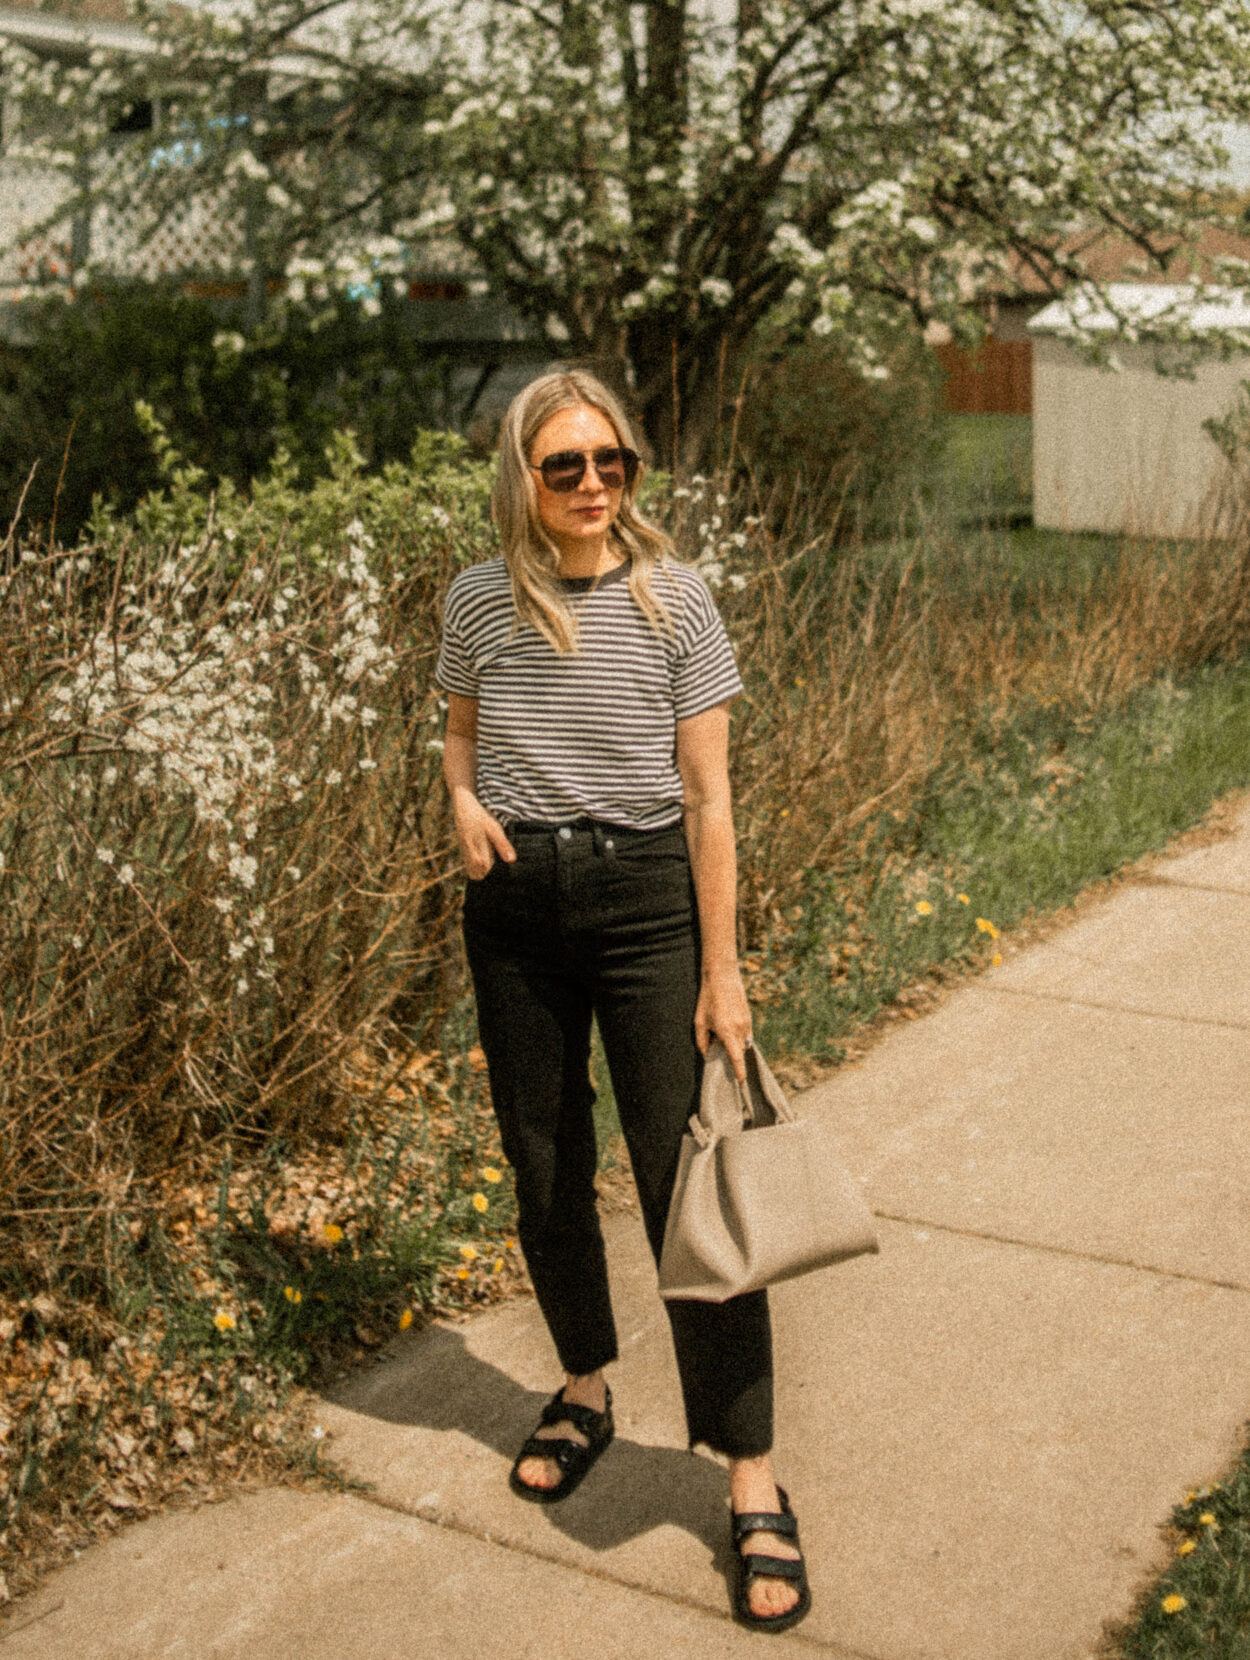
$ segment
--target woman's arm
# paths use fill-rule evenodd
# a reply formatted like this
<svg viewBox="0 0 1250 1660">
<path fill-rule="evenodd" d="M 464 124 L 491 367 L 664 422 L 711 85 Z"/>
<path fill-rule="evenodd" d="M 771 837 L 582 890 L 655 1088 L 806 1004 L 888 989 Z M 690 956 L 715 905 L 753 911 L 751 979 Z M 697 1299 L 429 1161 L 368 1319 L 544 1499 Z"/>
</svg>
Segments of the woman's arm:
<svg viewBox="0 0 1250 1660">
<path fill-rule="evenodd" d="M 677 760 L 683 786 L 685 830 L 691 858 L 702 943 L 702 981 L 695 1016 L 695 1036 L 701 1052 L 706 1055 L 712 1033 L 725 1045 L 738 1079 L 745 1080 L 744 1052 L 751 1039 L 751 1016 L 738 964 L 736 932 L 737 870 L 728 765 L 729 705 L 725 703 L 677 723 Z"/>
<path fill-rule="evenodd" d="M 515 852 L 498 820 L 483 807 L 476 794 L 478 700 L 448 692 L 448 713 L 445 732 L 443 772 L 450 796 L 458 842 L 467 873 L 471 879 L 479 880 L 488 873 L 497 855 L 507 862 L 515 861 Z"/>
</svg>

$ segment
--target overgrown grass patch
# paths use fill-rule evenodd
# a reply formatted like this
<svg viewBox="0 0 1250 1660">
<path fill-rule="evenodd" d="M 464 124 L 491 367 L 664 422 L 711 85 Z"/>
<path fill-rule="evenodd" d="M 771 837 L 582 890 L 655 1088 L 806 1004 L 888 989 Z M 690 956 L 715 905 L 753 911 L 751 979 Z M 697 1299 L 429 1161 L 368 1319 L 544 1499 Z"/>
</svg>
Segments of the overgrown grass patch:
<svg viewBox="0 0 1250 1660">
<path fill-rule="evenodd" d="M 1113 715 L 1072 719 L 1054 708 L 1025 709 L 999 730 L 977 732 L 954 766 L 936 770 L 905 826 L 892 826 L 885 846 L 880 830 L 864 836 L 838 870 L 811 878 L 790 934 L 752 960 L 763 1042 L 782 1054 L 837 1060 L 848 1036 L 892 1002 L 904 988 L 933 969 L 986 962 L 996 955 L 998 931 L 1067 904 L 1086 888 L 1197 822 L 1221 793 L 1250 786 L 1250 661 L 1201 670 L 1179 685 L 1168 678 L 1143 689 Z"/>
</svg>

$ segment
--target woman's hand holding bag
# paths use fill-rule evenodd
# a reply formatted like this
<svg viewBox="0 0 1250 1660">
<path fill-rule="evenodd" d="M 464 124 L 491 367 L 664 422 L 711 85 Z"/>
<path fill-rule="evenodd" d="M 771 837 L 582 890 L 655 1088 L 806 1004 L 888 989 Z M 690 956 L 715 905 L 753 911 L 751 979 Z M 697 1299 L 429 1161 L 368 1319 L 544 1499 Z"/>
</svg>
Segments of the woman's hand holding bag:
<svg viewBox="0 0 1250 1660">
<path fill-rule="evenodd" d="M 660 1290 L 663 1297 L 718 1302 L 878 1248 L 874 1222 L 862 1194 L 820 1124 L 796 1115 L 755 1047 L 746 1051 L 747 1084 L 738 1084 L 724 1045 L 714 1039 L 705 1062 L 700 1108 L 683 1139 L 660 1264 Z"/>
</svg>

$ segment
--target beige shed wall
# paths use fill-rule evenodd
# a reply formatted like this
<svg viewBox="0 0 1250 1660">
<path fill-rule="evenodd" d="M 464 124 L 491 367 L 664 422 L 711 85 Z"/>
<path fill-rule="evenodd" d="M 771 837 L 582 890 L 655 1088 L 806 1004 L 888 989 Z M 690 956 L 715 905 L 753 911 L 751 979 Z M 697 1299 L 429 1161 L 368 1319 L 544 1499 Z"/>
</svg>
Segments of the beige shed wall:
<svg viewBox="0 0 1250 1660">
<path fill-rule="evenodd" d="M 1034 336 L 1034 517 L 1036 525 L 1051 528 L 1179 537 L 1216 529 L 1227 522 L 1231 481 L 1229 467 L 1202 426 L 1204 419 L 1226 413 L 1236 402 L 1241 383 L 1250 377 L 1250 357 L 1201 364 L 1193 381 L 1158 375 L 1152 345 L 1127 343 L 1114 348 L 1123 367 L 1117 372 L 1092 367 L 1071 345 L 1053 338 Z"/>
</svg>

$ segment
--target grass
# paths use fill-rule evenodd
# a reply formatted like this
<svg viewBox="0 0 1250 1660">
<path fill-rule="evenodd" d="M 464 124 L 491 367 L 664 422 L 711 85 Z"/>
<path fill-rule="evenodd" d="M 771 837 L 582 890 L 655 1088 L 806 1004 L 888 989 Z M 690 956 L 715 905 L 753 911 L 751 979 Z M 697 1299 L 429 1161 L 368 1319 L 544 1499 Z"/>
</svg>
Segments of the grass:
<svg viewBox="0 0 1250 1660">
<path fill-rule="evenodd" d="M 1032 487 L 1032 420 L 1030 416 L 954 415 L 945 417 L 946 438 L 927 485 L 940 515 L 949 522 L 1009 524 L 1027 520 L 1031 511 Z"/>
<path fill-rule="evenodd" d="M 976 761 L 937 773 L 916 805 L 910 845 L 879 850 L 867 837 L 840 873 L 810 880 L 798 936 L 754 963 L 763 994 L 761 1042 L 779 1053 L 837 1060 L 851 1034 L 890 1003 L 905 986 L 942 965 L 972 964 L 994 953 L 994 937 L 977 919 L 1001 929 L 1064 906 L 1087 887 L 1199 821 L 1220 794 L 1250 785 L 1250 662 L 1200 671 L 1180 685 L 1165 680 L 1142 691 L 1119 713 L 1100 721 L 1062 719 L 1041 708 L 1005 731 L 980 733 Z"/>
<path fill-rule="evenodd" d="M 1168 1535 L 1175 1554 L 1171 1565 L 1142 1599 L 1133 1623 L 1112 1634 L 1113 1651 L 1118 1660 L 1242 1660 L 1250 1651 L 1250 1453 L 1245 1452 L 1222 1482 L 1188 1495 L 1173 1511 Z"/>
</svg>

